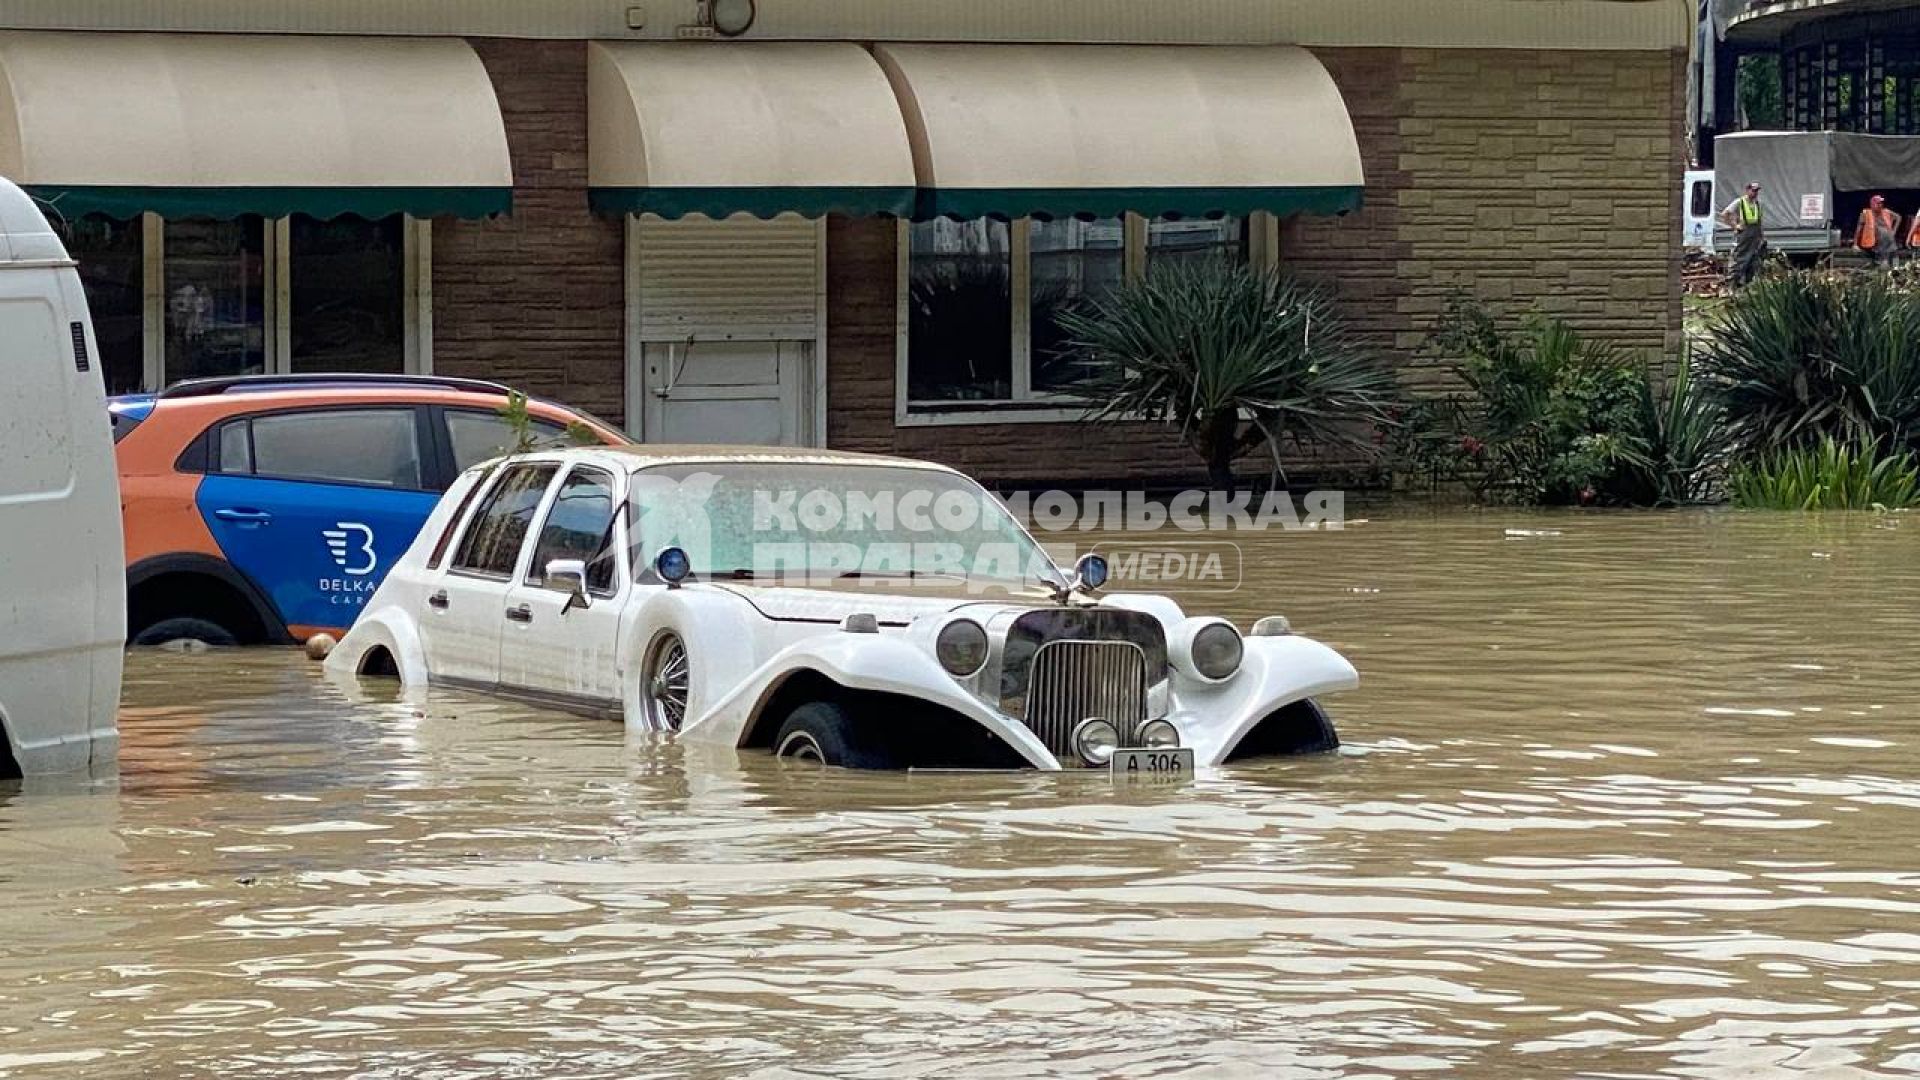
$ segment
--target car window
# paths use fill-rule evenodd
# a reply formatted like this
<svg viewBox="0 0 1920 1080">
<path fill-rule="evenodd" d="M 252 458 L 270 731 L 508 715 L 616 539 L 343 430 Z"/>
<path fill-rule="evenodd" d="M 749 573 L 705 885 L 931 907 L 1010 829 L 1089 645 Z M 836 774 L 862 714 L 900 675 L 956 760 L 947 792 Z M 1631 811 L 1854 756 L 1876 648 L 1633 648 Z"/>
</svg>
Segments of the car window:
<svg viewBox="0 0 1920 1080">
<path fill-rule="evenodd" d="M 219 471 L 223 473 L 250 474 L 253 470 L 248 420 L 239 420 L 223 425 L 219 431 Z"/>
<path fill-rule="evenodd" d="M 1712 182 L 1702 180 L 1694 183 L 1692 187 L 1691 205 L 1691 215 L 1695 217 L 1706 217 L 1712 215 Z"/>
<path fill-rule="evenodd" d="M 564 479 L 541 529 L 526 581 L 532 585 L 544 584 L 545 568 L 554 559 L 579 559 L 587 564 L 587 583 L 590 591 L 610 595 L 614 590 L 617 559 L 614 530 L 615 502 L 611 475 L 599 469 L 577 468 Z"/>
<path fill-rule="evenodd" d="M 506 470 L 480 507 L 453 563 L 453 569 L 482 575 L 504 577 L 510 576 L 538 505 L 558 467 L 556 463 L 546 462 L 514 466 Z"/>
<path fill-rule="evenodd" d="M 469 508 L 477 496 L 487 485 L 487 481 L 493 473 L 489 470 L 478 478 L 464 493 L 436 542 L 427 565 L 427 569 L 438 569 L 444 560 L 455 534 L 458 530 Z"/>
<path fill-rule="evenodd" d="M 444 413 L 456 471 L 462 471 L 484 460 L 516 450 L 516 435 L 505 419 L 497 414 L 475 410 L 449 409 Z M 566 430 L 562 425 L 533 417 L 530 422 L 532 436 L 536 442 L 565 442 Z"/>
<path fill-rule="evenodd" d="M 417 491 L 423 488 L 423 468 L 413 409 L 316 410 L 261 415 L 227 424 L 219 432 L 219 472 L 358 484 Z"/>
</svg>

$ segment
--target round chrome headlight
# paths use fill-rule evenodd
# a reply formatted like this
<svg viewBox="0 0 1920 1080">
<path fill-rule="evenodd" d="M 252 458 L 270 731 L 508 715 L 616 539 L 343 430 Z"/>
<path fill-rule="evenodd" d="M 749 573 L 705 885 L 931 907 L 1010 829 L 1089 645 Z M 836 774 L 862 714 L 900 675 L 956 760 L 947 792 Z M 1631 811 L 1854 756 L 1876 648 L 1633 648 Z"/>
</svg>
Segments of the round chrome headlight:
<svg viewBox="0 0 1920 1080">
<path fill-rule="evenodd" d="M 1222 680 L 1237 672 L 1242 660 L 1244 648 L 1240 634 L 1232 624 L 1217 622 L 1204 627 L 1194 635 L 1190 649 L 1194 669 L 1207 680 Z"/>
<path fill-rule="evenodd" d="M 1103 766 L 1110 763 L 1119 743 L 1118 729 L 1105 718 L 1093 717 L 1082 721 L 1073 731 L 1072 742 L 1075 749 L 1085 763 L 1092 766 Z"/>
<path fill-rule="evenodd" d="M 989 642 L 987 633 L 980 624 L 969 619 L 962 618 L 951 621 L 941 628 L 936 639 L 936 657 L 943 668 L 953 676 L 964 678 L 977 673 L 984 665 L 988 656 Z"/>
<path fill-rule="evenodd" d="M 1153 749 L 1163 749 L 1176 748 L 1181 744 L 1178 729 L 1167 719 L 1154 719 L 1143 725 L 1139 730 L 1139 739 L 1143 746 Z"/>
</svg>

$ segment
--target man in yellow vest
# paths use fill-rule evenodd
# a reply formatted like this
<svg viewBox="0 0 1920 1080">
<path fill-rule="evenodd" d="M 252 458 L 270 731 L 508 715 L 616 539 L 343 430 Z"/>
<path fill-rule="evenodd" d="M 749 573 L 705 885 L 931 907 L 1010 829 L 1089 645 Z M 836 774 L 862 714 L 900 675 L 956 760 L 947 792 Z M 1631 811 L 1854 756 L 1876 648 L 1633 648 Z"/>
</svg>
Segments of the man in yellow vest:
<svg viewBox="0 0 1920 1080">
<path fill-rule="evenodd" d="M 1862 211 L 1855 236 L 1856 247 L 1877 267 L 1889 266 L 1896 253 L 1898 244 L 1897 233 L 1899 218 L 1895 212 L 1886 208 L 1883 196 L 1876 194 L 1871 197 L 1869 207 Z"/>
<path fill-rule="evenodd" d="M 1729 278 L 1735 286 L 1743 286 L 1750 282 L 1757 273 L 1767 251 L 1760 200 L 1761 186 L 1757 181 L 1746 184 L 1744 194 L 1721 212 L 1719 222 L 1735 231 L 1736 243 Z"/>
</svg>

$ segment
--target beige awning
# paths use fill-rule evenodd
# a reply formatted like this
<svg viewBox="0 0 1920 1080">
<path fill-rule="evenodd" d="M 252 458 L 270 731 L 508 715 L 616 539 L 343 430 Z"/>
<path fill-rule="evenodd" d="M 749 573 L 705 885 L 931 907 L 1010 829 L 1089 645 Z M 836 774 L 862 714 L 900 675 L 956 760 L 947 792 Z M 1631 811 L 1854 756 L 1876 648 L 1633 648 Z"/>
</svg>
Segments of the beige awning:
<svg viewBox="0 0 1920 1080">
<path fill-rule="evenodd" d="M 589 46 L 589 180 L 592 205 L 601 212 L 722 217 L 741 211 L 767 217 L 779 213 L 908 213 L 912 202 L 914 170 L 901 115 L 885 75 L 865 49 L 846 43 L 596 43 Z"/>
<path fill-rule="evenodd" d="M 1357 208 L 1364 180 L 1357 140 L 1340 91 L 1319 61 L 1304 49 L 1287 46 L 1181 46 L 886 44 L 873 50 L 893 85 L 909 130 L 923 217 L 1175 215 L 1243 214 L 1252 211 L 1337 213 Z"/>
<path fill-rule="evenodd" d="M 173 216 L 392 214 L 483 216 L 510 208 L 512 173 L 502 121 L 488 74 L 471 48 L 461 40 L 242 35 L 21 32 L 0 32 L 0 171 L 70 216 L 97 211 L 123 217 L 147 211 Z"/>
</svg>

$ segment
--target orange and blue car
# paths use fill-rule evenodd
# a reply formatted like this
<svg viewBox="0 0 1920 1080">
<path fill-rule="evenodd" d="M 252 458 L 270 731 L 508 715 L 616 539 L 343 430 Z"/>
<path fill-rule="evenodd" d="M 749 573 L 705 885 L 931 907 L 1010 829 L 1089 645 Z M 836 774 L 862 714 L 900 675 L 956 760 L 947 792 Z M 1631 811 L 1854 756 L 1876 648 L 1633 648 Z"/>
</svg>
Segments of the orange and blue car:
<svg viewBox="0 0 1920 1080">
<path fill-rule="evenodd" d="M 296 375 L 204 379 L 179 383 L 157 394 L 108 399 L 119 472 L 127 564 L 129 644 L 152 645 L 187 639 L 218 645 L 297 642 L 321 632 L 338 635 L 350 626 L 387 571 L 408 548 L 446 487 L 469 465 L 514 448 L 525 433 L 541 441 L 586 437 L 612 445 L 629 441 L 612 426 L 549 401 L 527 400 L 525 428 L 507 419 L 510 388 L 477 380 L 420 376 Z"/>
</svg>

